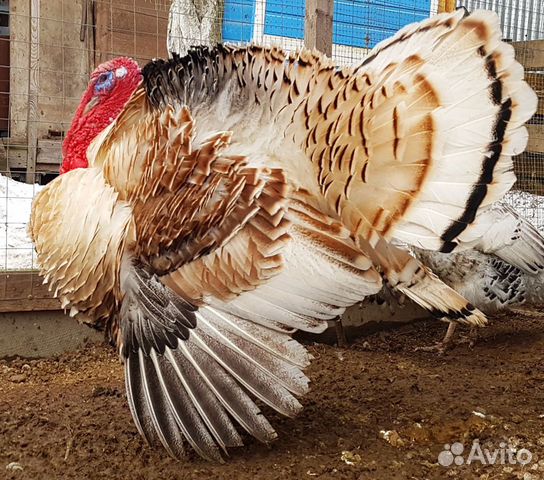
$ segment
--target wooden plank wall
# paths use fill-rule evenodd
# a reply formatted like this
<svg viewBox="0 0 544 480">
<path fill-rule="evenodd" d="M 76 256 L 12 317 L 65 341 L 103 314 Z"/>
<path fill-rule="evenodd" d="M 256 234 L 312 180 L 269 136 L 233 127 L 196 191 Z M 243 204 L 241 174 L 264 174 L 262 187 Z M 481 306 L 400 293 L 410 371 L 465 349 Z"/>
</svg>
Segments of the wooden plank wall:
<svg viewBox="0 0 544 480">
<path fill-rule="evenodd" d="M 529 134 L 529 139 L 527 147 L 527 152 L 537 153 L 544 154 L 544 125 L 540 124 L 528 124 L 527 127 Z M 544 164 L 543 166 L 543 175 L 544 173 Z"/>
<path fill-rule="evenodd" d="M 36 114 L 32 116 L 37 124 L 37 133 L 39 139 L 45 137 L 49 130 L 61 131 L 68 126 L 81 95 L 88 82 L 89 66 L 88 53 L 92 47 L 92 39 L 87 37 L 81 42 L 80 33 L 84 0 L 40 0 L 39 5 L 39 30 L 31 31 L 31 6 L 36 0 L 10 0 L 10 138 L 15 142 L 26 143 L 29 100 L 29 72 L 32 41 L 40 40 L 33 55 L 34 63 L 39 55 L 39 72 L 34 79 L 35 85 L 39 85 Z"/>
<path fill-rule="evenodd" d="M 30 0 L 30 48 L 28 71 L 28 97 L 27 120 L 27 139 L 28 143 L 27 158 L 26 179 L 27 183 L 34 184 L 35 178 L 38 142 L 39 112 L 38 112 L 40 57 L 40 0 Z"/>
<path fill-rule="evenodd" d="M 525 79 L 538 95 L 538 105 L 536 113 L 527 126 L 529 134 L 529 139 L 526 152 L 515 158 L 515 169 L 518 179 L 515 188 L 544 196 L 544 68 L 544 40 L 512 42 L 517 60 L 525 67 Z"/>
<path fill-rule="evenodd" d="M 64 132 L 69 126 L 74 112 L 87 85 L 90 71 L 100 63 L 116 56 L 123 55 L 134 57 L 142 64 L 155 57 L 167 57 L 166 41 L 170 0 L 59 0 L 47 2 L 34 0 L 11 0 L 10 5 L 11 37 L 10 42 L 11 66 L 10 75 L 11 101 L 10 122 L 11 136 L 0 143 L 1 157 L 6 158 L 11 169 L 27 169 L 29 182 L 33 180 L 33 172 L 56 173 L 61 160 L 60 151 L 60 139 L 47 139 L 48 131 Z"/>
<path fill-rule="evenodd" d="M 167 32 L 170 1 L 160 2 L 155 2 L 148 0 L 99 0 L 96 5 L 95 66 L 114 57 L 123 55 L 135 58 L 141 65 L 154 58 L 167 56 Z"/>
<path fill-rule="evenodd" d="M 46 285 L 43 285 L 43 278 L 34 271 L 15 271 L 11 272 L 0 272 L 0 312 L 56 310 L 60 309 L 60 303 L 58 299 L 53 298 L 53 295 L 48 290 Z"/>
<path fill-rule="evenodd" d="M 522 63 L 526 70 L 542 70 L 544 66 L 544 40 L 531 40 L 533 41 L 511 42 L 515 50 L 516 58 Z"/>
<path fill-rule="evenodd" d="M 36 167 L 37 171 L 59 171 L 61 140 L 43 138 L 49 129 L 63 130 L 68 126 L 80 97 L 87 84 L 89 70 L 100 63 L 116 56 L 125 55 L 133 57 L 143 64 L 155 57 L 167 57 L 166 47 L 168 16 L 170 1 L 136 0 L 98 0 L 93 2 L 95 11 L 83 10 L 92 3 L 82 0 L 41 1 L 42 17 L 39 21 L 39 29 L 34 31 L 35 37 L 31 36 L 31 16 L 29 0 L 12 0 L 11 5 L 13 34 L 10 46 L 13 58 L 10 83 L 13 89 L 12 102 L 12 130 L 15 134 L 15 138 L 3 139 L 0 149 L 9 156 L 12 167 L 25 169 L 29 152 L 27 132 L 29 85 L 31 54 L 31 37 L 39 47 L 39 51 L 34 50 L 34 62 L 39 53 L 40 65 L 40 76 L 34 80 L 39 86 L 38 106 L 39 112 Z M 59 310 L 60 304 L 42 283 L 44 279 L 35 271 L 0 272 L 0 312 Z M 94 21 L 96 26 L 95 35 L 92 39 L 90 24 Z M 89 52 L 92 60 L 89 66 L 85 52 Z M 41 36 L 42 42 L 36 42 Z M 63 107 L 62 96 L 65 100 Z"/>
<path fill-rule="evenodd" d="M 544 73 L 539 73 L 529 72 L 525 74 L 525 79 L 534 90 L 539 98 L 539 101 L 537 110 L 536 115 L 544 116 Z"/>
</svg>

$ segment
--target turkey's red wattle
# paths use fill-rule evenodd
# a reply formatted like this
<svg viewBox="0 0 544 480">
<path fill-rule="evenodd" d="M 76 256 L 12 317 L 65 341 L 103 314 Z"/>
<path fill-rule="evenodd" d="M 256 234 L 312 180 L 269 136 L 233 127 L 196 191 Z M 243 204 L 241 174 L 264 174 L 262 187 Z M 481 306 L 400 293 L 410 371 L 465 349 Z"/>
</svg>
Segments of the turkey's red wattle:
<svg viewBox="0 0 544 480">
<path fill-rule="evenodd" d="M 132 59 L 120 57 L 99 66 L 93 73 L 88 87 L 84 94 L 75 114 L 63 144 L 63 160 L 60 170 L 61 175 L 76 168 L 86 168 L 88 164 L 86 153 L 91 142 L 111 123 L 117 118 L 135 90 L 140 85 L 142 77 L 138 64 Z M 108 72 L 113 72 L 114 82 L 111 89 L 97 92 L 95 87 L 101 75 Z M 118 75 L 117 69 L 126 69 L 124 76 Z"/>
</svg>

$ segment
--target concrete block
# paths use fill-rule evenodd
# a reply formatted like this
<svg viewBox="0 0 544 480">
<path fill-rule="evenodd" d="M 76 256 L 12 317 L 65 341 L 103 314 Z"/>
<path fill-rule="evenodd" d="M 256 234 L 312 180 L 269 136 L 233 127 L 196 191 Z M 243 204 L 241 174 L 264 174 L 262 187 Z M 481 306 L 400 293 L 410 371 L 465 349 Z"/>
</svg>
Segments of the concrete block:
<svg viewBox="0 0 544 480">
<path fill-rule="evenodd" d="M 7 358 L 17 356 L 28 358 L 40 358 L 56 356 L 68 351 L 75 350 L 91 342 L 102 342 L 104 337 L 102 333 L 94 330 L 87 326 L 79 324 L 76 320 L 67 316 L 61 311 L 33 311 L 28 312 L 0 313 L 0 358 Z"/>
<path fill-rule="evenodd" d="M 402 306 L 396 305 L 392 308 L 385 304 L 379 305 L 372 303 L 365 302 L 349 307 L 342 316 L 342 326 L 347 340 L 349 341 L 380 330 L 384 330 L 396 327 L 410 322 L 429 318 L 429 312 L 411 302 L 407 302 L 407 304 Z M 297 333 L 295 337 L 305 341 L 312 341 L 333 344 L 338 341 L 335 322 L 331 321 L 326 331 L 318 335 L 301 332 Z"/>
<path fill-rule="evenodd" d="M 7 358 L 17 356 L 27 358 L 40 358 L 56 356 L 68 351 L 73 351 L 91 342 L 103 342 L 104 338 L 102 333 L 80 324 L 74 319 L 67 316 L 62 311 L 55 310 L 51 311 L 37 311 L 6 313 L 0 313 L 0 358 Z M 381 305 L 362 303 L 347 310 L 343 316 L 342 322 L 347 339 L 350 340 L 378 330 L 392 328 L 400 324 L 428 317 L 428 312 L 411 303 L 402 307 L 396 307 L 393 312 L 387 305 Z M 312 341 L 324 343 L 336 343 L 337 337 L 334 322 L 330 322 L 330 327 L 321 335 L 298 333 L 296 337 L 306 341 Z"/>
</svg>

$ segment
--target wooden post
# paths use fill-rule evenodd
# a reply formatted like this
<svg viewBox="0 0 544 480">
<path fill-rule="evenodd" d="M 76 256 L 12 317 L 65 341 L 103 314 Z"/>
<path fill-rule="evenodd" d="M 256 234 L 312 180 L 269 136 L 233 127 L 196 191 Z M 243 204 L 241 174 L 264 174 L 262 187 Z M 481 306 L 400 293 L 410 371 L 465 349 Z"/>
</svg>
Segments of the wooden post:
<svg viewBox="0 0 544 480">
<path fill-rule="evenodd" d="M 451 12 L 453 12 L 456 8 L 456 0 L 439 0 L 438 9 L 438 13 Z"/>
<path fill-rule="evenodd" d="M 39 73 L 40 24 L 40 0 L 29 0 L 30 4 L 30 44 L 28 84 L 27 136 L 28 147 L 27 156 L 27 164 L 26 183 L 35 183 L 36 164 L 38 141 L 38 120 L 39 116 L 38 107 Z"/>
<path fill-rule="evenodd" d="M 330 57 L 332 53 L 333 21 L 334 0 L 306 0 L 305 30 L 304 37 L 304 43 L 306 48 L 311 49 L 316 49 L 324 53 Z"/>
</svg>

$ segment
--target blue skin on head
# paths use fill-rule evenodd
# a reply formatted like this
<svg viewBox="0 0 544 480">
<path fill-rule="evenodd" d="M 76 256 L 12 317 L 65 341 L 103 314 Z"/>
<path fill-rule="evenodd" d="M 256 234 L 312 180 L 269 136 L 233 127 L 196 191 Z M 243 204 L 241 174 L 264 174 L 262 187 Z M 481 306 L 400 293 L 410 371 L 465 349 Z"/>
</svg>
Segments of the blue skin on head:
<svg viewBox="0 0 544 480">
<path fill-rule="evenodd" d="M 108 91 L 113 87 L 115 80 L 115 76 L 114 72 L 109 71 L 101 74 L 98 78 L 94 88 L 95 94 L 99 94 L 104 93 Z"/>
</svg>

